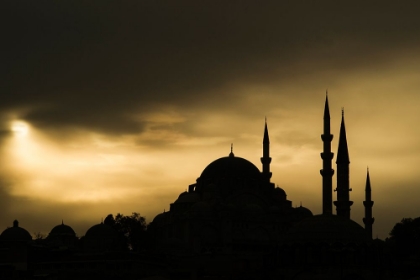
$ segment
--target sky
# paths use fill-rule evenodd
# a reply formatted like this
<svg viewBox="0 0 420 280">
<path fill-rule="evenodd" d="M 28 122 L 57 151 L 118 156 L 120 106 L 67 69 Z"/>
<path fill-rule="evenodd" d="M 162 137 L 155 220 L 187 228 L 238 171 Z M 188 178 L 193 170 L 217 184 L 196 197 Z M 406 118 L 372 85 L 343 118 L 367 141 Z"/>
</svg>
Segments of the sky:
<svg viewBox="0 0 420 280">
<path fill-rule="evenodd" d="M 354 201 L 351 218 L 362 225 L 364 192 L 367 166 L 370 171 L 374 217 L 373 236 L 385 239 L 395 224 L 403 218 L 420 216 L 418 198 L 420 194 L 420 135 L 418 128 L 420 117 L 420 20 L 417 1 L 353 1 L 346 3 L 335 1 L 217 1 L 156 0 L 28 1 L 6 0 L 0 13 L 2 35 L 0 73 L 0 230 L 10 227 L 14 218 L 32 234 L 39 232 L 45 234 L 62 221 L 73 227 L 78 236 L 83 236 L 88 228 L 110 214 L 139 212 L 149 223 L 195 181 L 209 162 L 228 155 L 232 142 L 235 155 L 246 158 L 260 168 L 264 122 L 267 117 L 271 143 L 273 182 L 283 188 L 294 206 L 302 204 L 316 214 L 321 213 L 321 140 L 325 94 L 328 89 L 333 139 L 332 150 L 337 151 L 341 111 L 344 106 L 350 161 L 350 197 Z"/>
</svg>

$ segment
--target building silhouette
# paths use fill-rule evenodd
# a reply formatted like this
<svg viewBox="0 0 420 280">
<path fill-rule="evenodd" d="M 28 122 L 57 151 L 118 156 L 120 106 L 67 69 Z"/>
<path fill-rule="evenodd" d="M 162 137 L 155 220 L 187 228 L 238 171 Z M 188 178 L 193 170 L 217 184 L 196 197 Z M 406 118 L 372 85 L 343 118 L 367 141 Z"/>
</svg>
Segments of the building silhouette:
<svg viewBox="0 0 420 280">
<path fill-rule="evenodd" d="M 151 225 L 156 247 L 163 251 L 194 252 L 213 251 L 234 252 L 264 250 L 280 242 L 283 235 L 291 225 L 312 215 L 310 210 L 301 206 L 296 208 L 292 207 L 291 201 L 287 200 L 287 196 L 285 191 L 271 182 L 269 143 L 269 136 L 267 124 L 265 122 L 263 141 L 262 171 L 249 161 L 233 154 L 233 147 L 228 156 L 217 159 L 208 165 L 203 171 L 197 180 L 170 205 L 170 210 L 156 216 Z"/>
<path fill-rule="evenodd" d="M 324 110 L 323 131 L 321 138 L 324 147 L 321 153 L 322 165 L 320 172 L 322 179 L 322 213 L 315 215 L 305 206 L 292 207 L 292 202 L 287 199 L 286 191 L 272 182 L 269 130 L 265 120 L 262 142 L 261 170 L 248 160 L 235 155 L 232 144 L 229 155 L 217 159 L 206 166 L 198 178 L 170 205 L 169 210 L 157 215 L 147 228 L 148 247 L 141 251 L 131 251 L 124 247 L 120 234 L 111 226 L 102 222 L 89 228 L 84 237 L 78 238 L 71 227 L 62 223 L 54 227 L 45 240 L 33 241 L 29 233 L 15 222 L 0 235 L 0 276 L 5 279 L 18 279 L 14 275 L 30 276 L 43 274 L 62 279 L 92 279 L 98 276 L 105 279 L 140 279 L 157 274 L 166 279 L 238 279 L 369 279 L 381 263 L 383 242 L 371 239 L 374 220 L 372 213 L 373 206 L 369 170 L 366 179 L 364 228 L 351 219 L 350 183 L 349 168 L 350 164 L 343 110 L 342 115 L 336 164 L 337 177 L 336 199 L 333 203 L 333 183 L 334 170 L 332 164 L 334 156 L 331 149 L 333 137 L 331 133 L 329 103 L 326 95 Z M 336 215 L 332 212 L 336 205 Z"/>
<path fill-rule="evenodd" d="M 248 160 L 235 156 L 232 149 L 229 155 L 215 160 L 206 167 L 197 180 L 170 205 L 170 210 L 156 216 L 151 225 L 156 247 L 163 251 L 180 252 L 220 251 L 233 252 L 261 250 L 288 243 L 321 242 L 333 243 L 368 242 L 372 238 L 370 218 L 373 203 L 365 202 L 367 217 L 365 218 L 366 230 L 350 219 L 350 210 L 353 203 L 350 199 L 349 158 L 343 110 L 342 116 L 337 157 L 337 198 L 334 202 L 337 215 L 333 215 L 332 180 L 334 173 L 332 162 L 334 155 L 331 151 L 332 136 L 330 126 L 330 115 L 327 95 L 324 110 L 324 130 L 321 136 L 323 142 L 322 163 L 322 214 L 313 216 L 310 210 L 302 206 L 294 208 L 287 198 L 285 190 L 274 185 L 271 180 L 270 162 L 271 164 L 269 134 L 266 121 L 263 136 L 262 171 Z M 370 200 L 370 186 L 368 202 Z"/>
<path fill-rule="evenodd" d="M 314 269 L 308 274 L 317 275 L 323 279 L 338 279 L 344 275 L 346 269 L 361 277 L 367 273 L 357 269 L 377 266 L 378 255 L 377 245 L 381 242 L 372 242 L 372 227 L 373 223 L 370 178 L 367 174 L 364 224 L 365 228 L 351 219 L 350 214 L 353 203 L 350 199 L 350 162 L 344 116 L 342 109 L 336 165 L 337 175 L 337 189 L 333 192 L 333 174 L 332 162 L 334 155 L 331 149 L 332 138 L 328 97 L 326 96 L 324 110 L 323 133 L 321 137 L 323 144 L 321 177 L 322 175 L 322 214 L 314 215 L 305 207 L 292 207 L 292 203 L 287 198 L 285 190 L 276 186 L 271 180 L 272 174 L 270 170 L 270 144 L 267 122 L 265 122 L 263 137 L 262 167 L 261 171 L 249 161 L 234 155 L 232 147 L 229 155 L 215 160 L 206 167 L 196 181 L 170 205 L 170 210 L 156 216 L 150 227 L 157 251 L 174 255 L 205 252 L 216 254 L 225 253 L 232 254 L 236 253 L 257 256 L 264 259 L 270 256 L 271 261 L 263 262 L 267 266 L 269 262 L 274 266 L 284 279 L 290 279 L 304 267 Z M 321 268 L 330 267 L 329 276 Z M 336 214 L 333 213 L 333 205 L 336 205 Z M 337 196 L 333 202 L 333 193 Z M 242 260 L 246 263 L 251 260 Z"/>
</svg>

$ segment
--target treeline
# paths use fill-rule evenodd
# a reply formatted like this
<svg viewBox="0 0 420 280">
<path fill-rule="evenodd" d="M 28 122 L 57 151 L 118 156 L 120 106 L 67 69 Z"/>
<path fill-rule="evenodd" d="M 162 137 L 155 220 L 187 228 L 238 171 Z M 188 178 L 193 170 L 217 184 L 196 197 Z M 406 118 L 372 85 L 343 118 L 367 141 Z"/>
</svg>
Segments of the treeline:
<svg viewBox="0 0 420 280">
<path fill-rule="evenodd" d="M 398 223 L 394 226 L 390 233 L 390 237 L 385 240 L 391 250 L 399 259 L 403 259 L 416 258 L 420 259 L 420 217 L 412 219 L 413 218 L 404 218 Z"/>
<path fill-rule="evenodd" d="M 115 217 L 110 213 L 104 220 L 104 224 L 108 225 L 116 230 L 119 236 L 120 240 L 123 245 L 124 249 L 136 251 L 146 250 L 150 245 L 149 239 L 149 235 L 147 229 L 146 219 L 139 214 L 140 213 L 133 212 L 130 216 L 126 216 L 122 214 L 118 213 Z"/>
</svg>

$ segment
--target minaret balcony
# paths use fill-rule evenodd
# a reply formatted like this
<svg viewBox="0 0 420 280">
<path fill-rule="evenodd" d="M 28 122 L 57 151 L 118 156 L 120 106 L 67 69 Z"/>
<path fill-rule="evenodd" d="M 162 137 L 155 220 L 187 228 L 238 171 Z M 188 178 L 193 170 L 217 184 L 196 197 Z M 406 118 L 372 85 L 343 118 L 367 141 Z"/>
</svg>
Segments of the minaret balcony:
<svg viewBox="0 0 420 280">
<path fill-rule="evenodd" d="M 374 203 L 374 201 L 363 201 L 363 205 L 366 207 L 372 207 Z"/>
<path fill-rule="evenodd" d="M 322 134 L 321 137 L 322 141 L 327 142 L 331 142 L 333 139 L 333 135 L 331 134 Z"/>
<path fill-rule="evenodd" d="M 329 169 L 321 169 L 320 172 L 321 175 L 324 176 L 333 176 L 334 174 L 334 170 L 332 169 L 327 170 Z"/>
<path fill-rule="evenodd" d="M 320 154 L 321 158 L 324 160 L 332 160 L 332 159 L 334 155 L 334 153 L 329 152 L 325 153 L 327 152 L 323 152 L 321 153 Z"/>
<path fill-rule="evenodd" d="M 368 224 L 373 224 L 375 220 L 375 218 L 371 217 L 367 218 L 369 217 L 365 217 L 364 219 L 363 217 L 363 222 L 365 225 Z"/>
<path fill-rule="evenodd" d="M 261 163 L 266 164 L 270 164 L 272 159 L 271 157 L 261 157 Z"/>
</svg>

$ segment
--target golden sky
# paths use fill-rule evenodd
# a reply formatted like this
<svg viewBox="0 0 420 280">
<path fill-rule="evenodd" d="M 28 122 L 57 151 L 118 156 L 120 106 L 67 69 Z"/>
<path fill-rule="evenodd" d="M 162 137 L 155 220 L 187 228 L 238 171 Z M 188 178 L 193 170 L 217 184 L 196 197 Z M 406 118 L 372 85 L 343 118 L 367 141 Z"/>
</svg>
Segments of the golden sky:
<svg viewBox="0 0 420 280">
<path fill-rule="evenodd" d="M 26 1 L 8 3 L 8 14 L 2 17 L 7 23 L 2 50 L 7 55 L 1 64 L 0 97 L 0 229 L 11 225 L 15 218 L 30 232 L 48 232 L 63 219 L 80 236 L 108 214 L 139 212 L 150 222 L 194 182 L 209 163 L 228 154 L 233 142 L 235 155 L 246 158 L 260 168 L 264 119 L 266 115 L 270 132 L 273 181 L 285 190 L 293 205 L 303 204 L 316 214 L 321 212 L 321 140 L 325 91 L 329 92 L 333 148 L 336 154 L 342 106 L 344 108 L 350 159 L 350 177 L 353 220 L 362 225 L 364 192 L 367 165 L 370 169 L 375 222 L 373 235 L 385 239 L 395 223 L 404 217 L 419 217 L 420 177 L 420 135 L 417 126 L 420 120 L 420 60 L 418 31 L 420 24 L 413 1 L 400 4 L 382 2 L 381 6 L 357 2 L 344 6 L 333 1 L 282 1 L 228 1 L 182 1 L 62 1 L 54 3 Z"/>
</svg>

